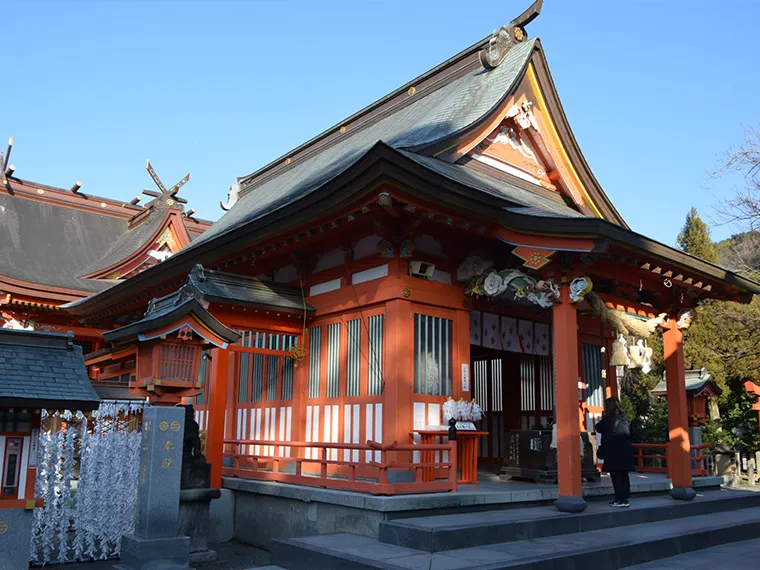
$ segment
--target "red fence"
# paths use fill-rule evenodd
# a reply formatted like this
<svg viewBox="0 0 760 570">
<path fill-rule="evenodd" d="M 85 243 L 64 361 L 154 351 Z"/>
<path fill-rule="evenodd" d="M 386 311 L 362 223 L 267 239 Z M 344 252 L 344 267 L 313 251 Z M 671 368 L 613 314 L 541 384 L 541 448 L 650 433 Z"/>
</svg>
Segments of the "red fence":
<svg viewBox="0 0 760 570">
<path fill-rule="evenodd" d="M 667 444 L 633 444 L 634 456 L 636 463 L 635 469 L 637 472 L 650 473 L 667 473 Z M 691 445 L 692 457 L 692 476 L 705 476 L 708 474 L 707 463 L 708 456 L 703 454 L 703 450 L 710 448 L 709 444 Z"/>
<path fill-rule="evenodd" d="M 406 494 L 457 491 L 456 443 L 422 445 L 390 443 L 385 444 L 369 441 L 365 444 L 358 444 L 249 440 L 225 440 L 225 459 L 231 458 L 233 466 L 223 468 L 223 475 L 245 478 L 352 491 L 381 495 Z M 414 481 L 402 482 L 389 482 L 389 471 L 412 471 Z M 426 481 L 423 472 L 431 470 L 445 470 L 445 479 Z M 413 452 L 433 452 L 422 456 L 433 459 L 428 462 L 410 462 Z M 367 452 L 379 460 L 364 462 L 350 459 Z M 370 470 L 369 476 L 358 475 L 357 470 L 363 473 Z M 340 460 L 339 449 L 345 460 Z"/>
</svg>

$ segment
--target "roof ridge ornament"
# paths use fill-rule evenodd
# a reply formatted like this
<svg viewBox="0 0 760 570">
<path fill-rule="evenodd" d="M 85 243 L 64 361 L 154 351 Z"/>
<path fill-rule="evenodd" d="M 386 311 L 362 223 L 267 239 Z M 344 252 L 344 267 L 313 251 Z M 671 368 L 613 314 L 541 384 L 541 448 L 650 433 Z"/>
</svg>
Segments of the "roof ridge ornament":
<svg viewBox="0 0 760 570">
<path fill-rule="evenodd" d="M 234 183 L 236 184 L 231 185 L 228 191 L 227 196 L 227 203 L 221 202 L 220 200 L 220 205 L 221 209 L 225 211 L 229 211 L 235 204 L 239 199 L 239 195 L 241 188 L 239 183 Z"/>
<path fill-rule="evenodd" d="M 142 189 L 142 193 L 155 199 L 152 204 L 159 209 L 163 209 L 167 207 L 172 207 L 179 204 L 186 204 L 187 200 L 177 196 L 180 188 L 190 180 L 190 173 L 183 177 L 179 182 L 169 189 L 167 189 L 153 168 L 149 160 L 146 161 L 146 169 L 161 193 Z"/>
<path fill-rule="evenodd" d="M 488 70 L 496 68 L 504 59 L 509 51 L 514 45 L 527 39 L 526 26 L 539 15 L 543 4 L 543 0 L 536 0 L 530 7 L 519 16 L 506 25 L 494 31 L 486 47 L 479 52 L 480 61 L 484 68 Z"/>
</svg>

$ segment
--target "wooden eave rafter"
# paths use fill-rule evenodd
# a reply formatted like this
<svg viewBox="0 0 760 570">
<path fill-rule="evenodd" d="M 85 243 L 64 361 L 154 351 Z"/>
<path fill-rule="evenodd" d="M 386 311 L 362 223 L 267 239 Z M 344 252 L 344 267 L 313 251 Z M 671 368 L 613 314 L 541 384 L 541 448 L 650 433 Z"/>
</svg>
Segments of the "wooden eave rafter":
<svg viewBox="0 0 760 570">
<path fill-rule="evenodd" d="M 85 355 L 85 365 L 89 367 L 89 366 L 101 364 L 107 362 L 118 362 L 130 358 L 134 358 L 136 355 L 136 345 L 129 345 L 117 348 L 108 348 L 89 355 Z"/>
<path fill-rule="evenodd" d="M 78 290 L 46 285 L 24 281 L 9 277 L 4 275 L 0 275 L 0 291 L 12 294 L 13 297 L 18 298 L 39 299 L 42 301 L 61 301 L 61 304 L 81 299 L 92 295 L 92 292 Z"/>
<path fill-rule="evenodd" d="M 551 225 L 554 234 L 567 235 L 592 235 L 609 241 L 611 252 L 613 247 L 618 247 L 628 252 L 631 258 L 644 259 L 651 259 L 651 270 L 660 267 L 660 271 L 673 271 L 675 277 L 680 274 L 691 275 L 682 281 L 687 285 L 702 282 L 701 290 L 711 297 L 715 296 L 715 286 L 706 291 L 703 284 L 720 283 L 726 290 L 734 291 L 735 295 L 741 297 L 741 302 L 749 302 L 753 294 L 760 294 L 760 284 L 720 267 L 645 237 L 632 231 L 604 220 L 593 218 L 547 218 L 546 223 Z M 535 218 L 510 212 L 502 212 L 501 217 L 504 225 L 523 231 L 536 231 Z"/>
<path fill-rule="evenodd" d="M 711 277 L 737 286 L 750 293 L 760 293 L 760 285 L 727 271 L 672 249 L 610 222 L 596 218 L 538 217 L 505 211 L 505 199 L 477 191 L 430 170 L 382 143 L 378 143 L 352 166 L 309 194 L 267 215 L 218 235 L 211 239 L 185 249 L 158 265 L 67 309 L 70 314 L 94 318 L 89 315 L 107 316 L 122 313 L 162 292 L 179 288 L 194 263 L 223 270 L 239 263 L 253 260 L 251 249 L 258 249 L 261 255 L 280 248 L 284 236 L 299 231 L 302 227 L 340 224 L 340 217 L 347 219 L 358 206 L 377 200 L 378 189 L 385 185 L 399 188 L 408 203 L 434 203 L 443 211 L 465 213 L 469 219 L 480 221 L 475 228 L 506 227 L 518 232 L 537 235 L 591 238 L 620 244 L 646 254 L 684 262 Z M 546 226 L 546 231 L 537 230 L 537 223 Z M 237 252 L 225 259 L 223 252 Z"/>
</svg>

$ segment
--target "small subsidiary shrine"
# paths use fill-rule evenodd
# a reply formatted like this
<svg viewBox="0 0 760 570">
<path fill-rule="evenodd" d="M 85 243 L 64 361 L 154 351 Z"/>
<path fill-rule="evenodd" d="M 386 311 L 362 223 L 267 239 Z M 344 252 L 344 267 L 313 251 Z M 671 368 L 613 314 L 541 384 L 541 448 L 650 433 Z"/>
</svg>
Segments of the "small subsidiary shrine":
<svg viewBox="0 0 760 570">
<path fill-rule="evenodd" d="M 457 489 L 449 473 L 455 459 L 442 449 L 449 417 L 453 401 L 476 402 L 485 414 L 474 437 L 460 437 L 457 462 L 501 464 L 515 452 L 507 435 L 542 428 L 553 431 L 561 510 L 582 511 L 581 458 L 606 397 L 617 394 L 616 365 L 647 366 L 647 338 L 664 335 L 674 498 L 693 498 L 682 336 L 695 306 L 706 298 L 745 303 L 760 291 L 758 283 L 631 231 L 597 181 L 576 142 L 553 82 L 540 40 L 528 38 L 526 26 L 538 13 L 539 3 L 491 35 L 255 172 L 239 178 L 227 196 L 225 216 L 170 257 L 60 308 L 61 324 L 107 332 L 101 350 L 87 357 L 92 381 L 121 381 L 125 389 L 168 405 L 179 397 L 193 402 L 201 429 L 207 431 L 207 454 L 216 486 L 224 475 L 383 493 Z M 156 390 L 169 375 L 183 344 L 201 349 L 187 352 L 182 386 Z M 154 372 L 141 374 L 141 355 L 150 352 Z M 146 322 L 163 305 L 161 326 Z"/>
</svg>

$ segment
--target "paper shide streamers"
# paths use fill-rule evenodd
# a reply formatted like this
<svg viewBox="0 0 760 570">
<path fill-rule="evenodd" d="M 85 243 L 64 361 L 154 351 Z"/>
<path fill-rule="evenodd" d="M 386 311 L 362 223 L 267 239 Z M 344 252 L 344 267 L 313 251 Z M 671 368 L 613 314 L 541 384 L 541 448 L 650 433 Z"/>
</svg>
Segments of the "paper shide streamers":
<svg viewBox="0 0 760 570">
<path fill-rule="evenodd" d="M 40 565 L 112 558 L 119 555 L 121 537 L 134 530 L 134 515 L 142 440 L 139 422 L 145 403 L 141 401 L 127 402 L 104 401 L 89 419 L 82 412 L 67 410 L 50 412 L 43 411 L 39 447 L 36 495 L 45 499 L 44 508 L 36 509 L 32 535 L 31 562 Z"/>
</svg>

